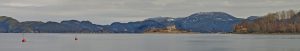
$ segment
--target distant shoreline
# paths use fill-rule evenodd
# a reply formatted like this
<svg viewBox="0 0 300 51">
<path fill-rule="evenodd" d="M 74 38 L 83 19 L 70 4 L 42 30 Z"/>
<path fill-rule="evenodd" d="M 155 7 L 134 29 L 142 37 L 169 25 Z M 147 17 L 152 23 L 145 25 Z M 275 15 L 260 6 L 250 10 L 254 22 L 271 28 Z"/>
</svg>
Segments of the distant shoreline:
<svg viewBox="0 0 300 51">
<path fill-rule="evenodd" d="M 300 35 L 300 34 L 296 33 L 195 33 L 189 32 L 191 33 L 0 33 L 1 34 L 171 34 L 169 35 L 173 34 L 175 35 L 178 34 L 226 34 L 230 35 L 230 34 L 245 35 Z"/>
</svg>

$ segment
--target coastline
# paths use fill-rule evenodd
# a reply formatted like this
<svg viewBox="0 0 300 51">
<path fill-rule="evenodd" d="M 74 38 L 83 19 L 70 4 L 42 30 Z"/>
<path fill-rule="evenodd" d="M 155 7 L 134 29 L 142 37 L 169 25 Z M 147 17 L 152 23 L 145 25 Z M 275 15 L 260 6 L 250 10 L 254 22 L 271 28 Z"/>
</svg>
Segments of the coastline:
<svg viewBox="0 0 300 51">
<path fill-rule="evenodd" d="M 195 32 L 181 33 L 170 33 L 160 32 L 156 32 L 154 33 L 0 33 L 1 34 L 175 34 L 173 35 L 180 34 L 233 34 L 248 35 L 300 35 L 299 33 L 203 33 Z"/>
</svg>

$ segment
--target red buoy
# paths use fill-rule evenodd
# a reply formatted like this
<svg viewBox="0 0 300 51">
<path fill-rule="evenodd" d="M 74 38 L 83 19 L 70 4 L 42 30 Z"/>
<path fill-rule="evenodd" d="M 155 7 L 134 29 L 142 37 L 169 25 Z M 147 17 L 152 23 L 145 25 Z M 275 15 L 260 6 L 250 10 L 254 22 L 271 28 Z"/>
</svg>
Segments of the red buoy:
<svg viewBox="0 0 300 51">
<path fill-rule="evenodd" d="M 77 36 L 76 38 L 75 36 L 75 40 L 78 40 Z"/>
<path fill-rule="evenodd" d="M 22 38 L 22 42 L 26 42 L 26 39 L 24 38 Z"/>
</svg>

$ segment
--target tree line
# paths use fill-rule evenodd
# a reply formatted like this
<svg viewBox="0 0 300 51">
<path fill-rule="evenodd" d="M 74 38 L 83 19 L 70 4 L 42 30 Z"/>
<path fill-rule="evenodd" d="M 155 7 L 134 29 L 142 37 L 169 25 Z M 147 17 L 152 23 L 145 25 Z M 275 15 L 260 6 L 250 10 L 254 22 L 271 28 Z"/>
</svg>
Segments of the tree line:
<svg viewBox="0 0 300 51">
<path fill-rule="evenodd" d="M 237 23 L 234 27 L 234 32 L 241 33 L 300 33 L 300 12 L 298 11 L 293 10 L 289 10 L 287 11 L 282 11 L 274 13 L 270 13 L 264 16 L 262 16 L 254 20 L 248 20 L 246 19 L 242 21 L 238 24 Z"/>
</svg>

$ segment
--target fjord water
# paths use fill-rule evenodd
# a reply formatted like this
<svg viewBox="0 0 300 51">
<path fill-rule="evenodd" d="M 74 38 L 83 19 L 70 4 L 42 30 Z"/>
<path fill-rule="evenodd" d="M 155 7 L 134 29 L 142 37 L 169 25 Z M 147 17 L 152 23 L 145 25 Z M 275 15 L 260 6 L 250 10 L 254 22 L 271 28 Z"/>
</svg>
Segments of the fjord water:
<svg viewBox="0 0 300 51">
<path fill-rule="evenodd" d="M 248 35 L 238 34 L 52 34 L 48 33 L 50 34 L 27 34 L 24 36 L 27 40 L 28 41 L 23 43 L 21 42 L 22 36 L 21 34 L 0 34 L 0 51 L 300 51 L 300 35 L 261 35 L 253 34 L 255 35 L 246 34 Z M 78 40 L 74 40 L 74 36 L 78 36 Z"/>
</svg>

